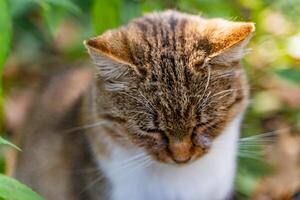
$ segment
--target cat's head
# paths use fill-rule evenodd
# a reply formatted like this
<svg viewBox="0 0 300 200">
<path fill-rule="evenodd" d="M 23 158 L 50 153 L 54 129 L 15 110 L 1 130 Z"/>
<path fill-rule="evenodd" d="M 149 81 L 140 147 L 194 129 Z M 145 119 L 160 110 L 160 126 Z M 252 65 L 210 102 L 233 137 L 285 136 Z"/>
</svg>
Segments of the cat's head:
<svg viewBox="0 0 300 200">
<path fill-rule="evenodd" d="M 118 137 L 129 139 L 129 142 L 143 148 L 158 161 L 170 163 L 184 163 L 198 158 L 208 152 L 214 138 L 221 134 L 226 126 L 235 116 L 243 111 L 247 100 L 248 90 L 244 72 L 239 63 L 245 52 L 245 47 L 255 29 L 253 23 L 245 22 L 233 22 L 221 19 L 206 19 L 173 11 L 151 14 L 132 21 L 126 26 L 106 32 L 102 35 L 84 42 L 97 68 L 98 90 L 99 100 L 103 105 L 97 105 L 112 111 L 105 116 L 99 111 L 99 117 L 107 117 L 117 123 L 122 123 L 127 130 L 119 133 Z"/>
</svg>

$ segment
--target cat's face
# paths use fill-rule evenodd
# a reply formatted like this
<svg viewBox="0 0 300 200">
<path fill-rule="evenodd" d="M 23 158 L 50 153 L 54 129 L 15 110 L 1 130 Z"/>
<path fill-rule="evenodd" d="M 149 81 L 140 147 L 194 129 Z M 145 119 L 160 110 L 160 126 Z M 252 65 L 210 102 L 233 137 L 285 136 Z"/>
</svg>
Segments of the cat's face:
<svg viewBox="0 0 300 200">
<path fill-rule="evenodd" d="M 158 161 L 170 163 L 185 163 L 198 158 L 208 152 L 214 138 L 221 134 L 228 123 L 239 113 L 243 111 L 247 97 L 247 87 L 243 71 L 239 63 L 243 55 L 243 50 L 254 29 L 253 23 L 238 23 L 218 19 L 212 20 L 206 20 L 199 17 L 169 11 L 164 13 L 149 15 L 131 22 L 125 27 L 104 33 L 102 36 L 86 41 L 86 45 L 97 67 L 99 74 L 99 95 L 106 101 L 100 106 L 107 108 L 112 112 L 103 116 L 99 111 L 99 117 L 107 117 L 111 120 L 121 124 L 127 130 L 117 135 L 133 144 L 143 148 Z"/>
</svg>

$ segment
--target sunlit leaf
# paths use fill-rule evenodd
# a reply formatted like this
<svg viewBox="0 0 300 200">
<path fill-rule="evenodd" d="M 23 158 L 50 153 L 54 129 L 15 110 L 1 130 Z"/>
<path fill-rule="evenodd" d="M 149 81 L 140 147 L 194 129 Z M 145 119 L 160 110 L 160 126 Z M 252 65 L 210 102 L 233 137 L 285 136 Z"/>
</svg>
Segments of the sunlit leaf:
<svg viewBox="0 0 300 200">
<path fill-rule="evenodd" d="M 43 200 L 43 198 L 33 191 L 28 187 L 14 179 L 0 174 L 0 197 L 11 200 Z"/>
<path fill-rule="evenodd" d="M 154 10 L 157 11 L 162 10 L 164 7 L 164 3 L 163 1 L 155 0 L 146 0 L 142 1 L 142 3 L 141 8 L 144 13 L 150 12 Z"/>
<path fill-rule="evenodd" d="M 2 127 L 3 119 L 3 97 L 2 78 L 2 72 L 4 65 L 6 59 L 10 49 L 11 38 L 12 32 L 12 26 L 11 17 L 7 6 L 7 2 L 5 0 L 1 0 L 0 3 L 0 52 L 0 127 Z"/>
<path fill-rule="evenodd" d="M 300 70 L 298 69 L 293 68 L 289 68 L 287 69 L 277 70 L 276 73 L 278 76 L 284 79 L 288 80 L 288 81 L 298 85 L 299 87 L 300 85 Z"/>
<path fill-rule="evenodd" d="M 255 177 L 250 173 L 246 171 L 242 171 L 244 172 L 239 172 L 236 178 L 237 188 L 238 191 L 245 196 L 250 196 L 255 188 L 255 187 L 258 182 L 258 181 L 257 177 Z"/>
<path fill-rule="evenodd" d="M 27 11 L 31 9 L 32 7 L 36 5 L 36 3 L 32 0 L 9 0 L 8 2 L 9 8 L 10 6 L 10 11 L 13 18 L 16 17 L 17 17 L 23 14 Z"/>
<path fill-rule="evenodd" d="M 141 15 L 141 5 L 140 1 L 123 0 L 121 6 L 121 23 L 124 24 L 125 24 L 130 20 Z"/>
<path fill-rule="evenodd" d="M 120 18 L 119 14 L 120 10 L 120 0 L 113 0 L 109 1 L 105 0 L 99 0 L 94 2 L 91 15 L 92 15 L 92 20 L 95 30 L 97 33 L 101 33 L 106 30 L 108 29 L 117 27 L 120 23 Z"/>
<path fill-rule="evenodd" d="M 43 16 L 52 36 L 56 34 L 57 29 L 64 18 L 65 15 L 67 11 L 73 12 L 75 14 L 81 14 L 81 12 L 80 8 L 76 5 L 71 2 L 73 1 L 67 0 L 33 0 L 35 1 L 42 7 L 43 11 Z"/>
<path fill-rule="evenodd" d="M 9 51 L 10 44 L 11 40 L 12 30 L 11 19 L 10 14 L 8 9 L 7 4 L 5 0 L 1 0 L 0 3 L 0 44 L 0 73 L 2 68 Z"/>
<path fill-rule="evenodd" d="M 64 10 L 61 9 L 55 6 L 56 7 L 52 6 L 54 7 L 44 7 L 43 12 L 43 16 L 45 21 L 52 36 L 54 36 L 60 24 L 64 18 L 65 14 Z"/>
<path fill-rule="evenodd" d="M 74 13 L 75 14 L 80 14 L 81 12 L 80 8 L 71 1 L 69 0 L 32 0 L 35 1 L 41 5 L 43 7 L 48 6 L 52 4 L 52 6 L 55 5 L 53 6 L 58 6 L 64 8 L 69 11 Z"/>
<path fill-rule="evenodd" d="M 21 149 L 15 145 L 10 142 L 6 140 L 0 136 L 0 145 L 7 145 L 12 147 L 20 151 L 21 151 Z"/>
</svg>

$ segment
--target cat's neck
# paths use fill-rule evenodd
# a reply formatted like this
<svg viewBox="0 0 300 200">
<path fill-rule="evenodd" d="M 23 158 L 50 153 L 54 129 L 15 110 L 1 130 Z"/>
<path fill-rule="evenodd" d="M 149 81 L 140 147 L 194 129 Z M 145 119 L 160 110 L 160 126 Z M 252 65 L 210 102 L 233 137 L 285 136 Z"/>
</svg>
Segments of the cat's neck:
<svg viewBox="0 0 300 200">
<path fill-rule="evenodd" d="M 242 115 L 239 115 L 231 122 L 225 130 L 214 142 L 212 147 L 207 155 L 192 163 L 180 166 L 161 164 L 149 159 L 142 159 L 143 151 L 137 148 L 126 148 L 117 145 L 109 138 L 102 139 L 108 148 L 107 158 L 100 154 L 95 154 L 101 169 L 111 182 L 114 189 L 112 194 L 116 200 L 123 199 L 176 199 L 175 197 L 182 197 L 181 200 L 206 199 L 224 199 L 227 194 L 231 191 L 235 172 L 237 148 L 239 133 L 239 128 Z M 132 193 L 136 188 L 140 188 L 140 192 Z M 97 142 L 94 137 L 92 144 Z M 218 184 L 218 189 L 215 188 Z"/>
</svg>

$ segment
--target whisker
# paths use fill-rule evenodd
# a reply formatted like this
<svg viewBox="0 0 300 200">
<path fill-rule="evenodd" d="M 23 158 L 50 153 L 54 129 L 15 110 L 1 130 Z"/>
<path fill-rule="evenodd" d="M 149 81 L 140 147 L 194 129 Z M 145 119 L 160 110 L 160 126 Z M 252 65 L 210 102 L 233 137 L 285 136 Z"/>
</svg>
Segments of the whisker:
<svg viewBox="0 0 300 200">
<path fill-rule="evenodd" d="M 144 101 L 141 99 L 137 98 L 137 97 L 124 92 L 120 92 L 120 94 L 126 95 L 131 98 L 135 99 L 137 101 L 142 105 L 146 106 L 146 108 L 150 111 L 148 112 L 153 112 L 154 108 L 153 105 L 150 105 L 149 107 L 149 102 L 145 97 L 144 95 L 141 95 L 144 99 L 148 101 L 145 105 L 145 101 Z M 141 94 L 140 90 L 139 93 Z"/>
<path fill-rule="evenodd" d="M 239 147 L 238 146 L 237 152 L 237 156 L 240 157 L 245 158 L 249 158 L 259 160 L 263 159 L 260 157 L 265 156 L 265 151 L 264 151 L 260 149 L 251 148 L 249 149 L 243 149 Z M 229 148 L 224 148 L 225 147 L 221 148 L 215 148 L 214 150 L 225 152 L 223 151 L 230 151 L 233 149 Z"/>
<path fill-rule="evenodd" d="M 144 153 L 139 153 L 141 154 L 136 154 L 138 155 L 133 156 L 130 158 L 124 161 L 121 161 L 120 164 L 121 165 L 131 162 L 142 157 L 148 156 Z"/>
<path fill-rule="evenodd" d="M 128 172 L 125 174 L 121 174 L 123 175 L 118 178 L 120 179 L 124 179 L 124 178 L 129 176 L 134 172 L 142 168 L 151 164 L 152 162 L 151 158 L 147 157 L 145 158 L 132 168 L 128 169 L 129 170 L 125 172 Z"/>
<path fill-rule="evenodd" d="M 140 94 L 146 102 L 148 104 L 152 107 L 153 110 L 155 110 L 155 106 L 140 92 L 142 91 L 139 91 Z"/>
<path fill-rule="evenodd" d="M 269 146 L 271 144 L 276 141 L 276 138 L 272 138 L 272 137 L 282 133 L 285 131 L 289 130 L 291 128 L 283 128 L 285 129 L 281 129 L 260 134 L 242 138 L 240 138 L 238 143 L 239 145 L 239 151 L 238 155 L 241 157 L 245 157 L 255 159 L 262 159 L 258 157 L 260 157 L 265 155 L 265 147 Z"/>
<path fill-rule="evenodd" d="M 78 195 L 80 195 L 84 193 L 86 191 L 92 187 L 97 183 L 99 182 L 104 178 L 106 177 L 102 174 L 101 174 L 99 175 L 98 176 L 98 177 L 86 186 L 80 191 Z"/>
<path fill-rule="evenodd" d="M 99 122 L 98 122 L 91 124 L 80 126 L 68 129 L 61 131 L 64 133 L 69 133 L 82 130 L 88 129 L 100 126 L 107 123 L 107 121 L 101 121 Z"/>
<path fill-rule="evenodd" d="M 256 160 L 261 160 L 263 159 L 259 157 L 251 154 L 244 153 L 238 152 L 237 156 L 238 154 L 238 157 L 247 158 L 253 159 Z"/>
<path fill-rule="evenodd" d="M 239 144 L 239 148 L 254 148 L 267 146 L 264 144 L 259 143 L 261 144 L 258 143 L 257 145 L 257 143 L 249 144 L 245 143 L 247 144 Z"/>
<path fill-rule="evenodd" d="M 134 168 L 137 164 L 138 165 L 148 159 L 151 159 L 147 156 L 145 157 L 141 157 L 143 158 L 138 159 L 127 164 L 122 166 L 123 167 L 120 167 L 119 171 L 123 169 L 129 168 L 133 165 L 135 166 L 133 166 Z"/>
<path fill-rule="evenodd" d="M 254 150 L 246 149 L 238 149 L 238 152 L 241 153 L 245 153 L 255 155 L 264 155 L 265 152 L 263 150 L 259 150 L 255 149 L 257 150 L 252 149 Z"/>
<path fill-rule="evenodd" d="M 224 72 L 222 71 L 221 73 L 217 73 L 213 75 L 213 78 L 218 79 L 223 78 L 227 78 L 236 77 L 242 72 L 239 70 L 228 70 Z"/>
<path fill-rule="evenodd" d="M 211 91 L 209 91 L 206 97 L 203 101 L 198 107 L 200 108 L 200 111 L 204 110 L 208 104 L 206 104 L 209 99 L 210 95 L 211 95 Z M 201 101 L 200 99 L 199 103 Z M 204 104 L 204 108 L 203 106 Z"/>
<path fill-rule="evenodd" d="M 129 94 L 125 92 L 119 92 L 119 94 L 122 94 L 134 99 L 139 102 L 143 105 L 145 102 L 144 102 L 140 99 L 135 96 Z"/>
<path fill-rule="evenodd" d="M 228 90 L 223 90 L 211 96 L 211 98 L 213 98 L 217 96 L 225 93 L 225 94 L 235 91 L 240 90 L 242 89 L 226 89 Z"/>
<path fill-rule="evenodd" d="M 286 131 L 290 130 L 290 127 L 286 128 L 285 128 L 277 130 L 271 131 L 264 133 L 251 136 L 242 138 L 241 137 L 239 141 L 241 142 L 258 141 L 263 141 L 261 142 L 266 141 L 271 141 L 271 142 L 275 140 L 275 139 L 271 137 L 284 133 Z"/>
<path fill-rule="evenodd" d="M 207 93 L 206 93 L 210 83 L 211 73 L 211 69 L 209 64 L 207 67 L 207 71 L 208 75 L 207 77 L 207 81 L 205 85 L 205 87 L 201 95 L 192 95 L 192 97 L 198 97 L 198 96 L 200 97 L 197 103 L 197 105 L 200 104 L 201 100 L 202 102 L 204 97 L 207 99 L 211 92 L 210 91 L 208 96 Z M 200 106 L 197 107 L 201 107 L 203 105 L 203 101 Z"/>
<path fill-rule="evenodd" d="M 209 87 L 211 75 L 211 69 L 209 64 L 207 68 L 208 69 L 207 73 L 208 71 L 208 77 L 206 85 L 204 90 L 204 94 L 206 92 L 208 87 Z"/>
<path fill-rule="evenodd" d="M 125 162 L 120 162 L 120 167 L 116 168 L 112 170 L 112 173 L 119 173 L 123 171 L 123 169 L 130 168 L 131 166 L 135 167 L 139 165 L 140 165 L 146 161 L 151 161 L 151 160 L 150 156 L 144 156 L 141 154 L 139 154 L 132 157 L 130 159 L 126 160 L 125 164 L 122 164 Z M 101 181 L 101 180 L 106 177 L 102 174 L 100 174 L 97 178 L 87 185 L 79 194 L 79 195 L 86 191 L 88 189 L 95 185 L 97 183 Z"/>
</svg>

